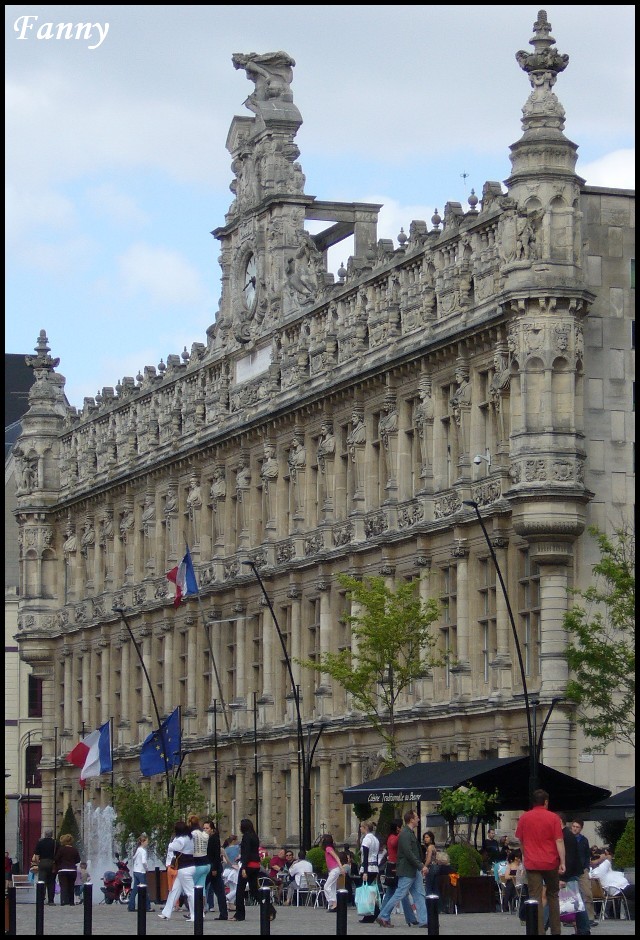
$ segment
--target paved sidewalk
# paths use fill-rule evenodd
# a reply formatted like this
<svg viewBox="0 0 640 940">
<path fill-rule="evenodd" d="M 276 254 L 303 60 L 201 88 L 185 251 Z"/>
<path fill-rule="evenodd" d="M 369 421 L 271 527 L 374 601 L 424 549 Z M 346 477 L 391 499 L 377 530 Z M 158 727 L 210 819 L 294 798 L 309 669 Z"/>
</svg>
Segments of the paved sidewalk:
<svg viewBox="0 0 640 940">
<path fill-rule="evenodd" d="M 440 935 L 445 936 L 525 936 L 525 929 L 514 913 L 440 915 Z M 272 936 L 336 936 L 336 916 L 321 909 L 301 907 L 277 907 L 277 919 L 270 924 Z M 137 914 L 129 913 L 125 906 L 115 905 L 93 905 L 93 935 L 136 936 L 137 932 Z M 45 917 L 44 932 L 47 936 L 83 936 L 83 906 L 61 908 L 57 906 L 44 908 Z M 240 936 L 260 936 L 259 908 L 253 906 L 247 908 L 247 917 L 243 923 L 217 921 L 215 913 L 206 915 L 204 922 L 204 934 L 223 937 Z M 147 914 L 147 935 L 193 935 L 193 924 L 186 921 L 181 914 L 174 914 L 170 921 L 161 921 L 154 912 Z M 635 921 L 607 920 L 591 931 L 597 937 L 635 935 Z M 18 904 L 17 909 L 17 936 L 35 936 L 35 905 Z M 380 936 L 377 924 L 360 924 L 354 907 L 348 909 L 348 936 Z M 428 935 L 427 931 L 407 928 L 402 916 L 394 915 L 393 920 L 395 927 L 394 935 Z M 564 927 L 562 934 L 574 936 L 573 928 Z"/>
</svg>

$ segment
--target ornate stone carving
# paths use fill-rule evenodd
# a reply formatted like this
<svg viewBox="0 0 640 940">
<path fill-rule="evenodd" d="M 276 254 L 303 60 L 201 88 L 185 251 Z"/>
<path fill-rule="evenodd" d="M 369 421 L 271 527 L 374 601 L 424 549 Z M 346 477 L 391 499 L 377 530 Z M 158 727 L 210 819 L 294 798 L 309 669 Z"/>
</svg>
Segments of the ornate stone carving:
<svg viewBox="0 0 640 940">
<path fill-rule="evenodd" d="M 456 492 L 451 491 L 439 497 L 434 500 L 434 518 L 437 520 L 445 518 L 457 512 L 462 508 L 462 504 Z"/>
</svg>

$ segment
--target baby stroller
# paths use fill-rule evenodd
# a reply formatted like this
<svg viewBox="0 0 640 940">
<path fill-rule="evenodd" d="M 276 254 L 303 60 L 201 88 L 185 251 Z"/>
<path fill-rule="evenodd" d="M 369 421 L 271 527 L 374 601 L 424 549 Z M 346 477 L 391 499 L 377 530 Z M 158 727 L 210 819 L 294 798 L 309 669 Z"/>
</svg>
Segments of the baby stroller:
<svg viewBox="0 0 640 940">
<path fill-rule="evenodd" d="M 132 879 L 126 861 L 120 861 L 117 855 L 117 871 L 106 871 L 103 876 L 104 887 L 101 888 L 104 896 L 103 903 L 111 904 L 117 901 L 122 904 L 128 904 L 129 896 L 131 891 Z"/>
</svg>

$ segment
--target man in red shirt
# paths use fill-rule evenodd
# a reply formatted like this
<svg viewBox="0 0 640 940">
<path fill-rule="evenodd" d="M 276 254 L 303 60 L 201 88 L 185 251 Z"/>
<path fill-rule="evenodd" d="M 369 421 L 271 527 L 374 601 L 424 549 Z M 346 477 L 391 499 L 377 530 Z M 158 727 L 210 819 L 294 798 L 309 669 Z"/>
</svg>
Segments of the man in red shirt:
<svg viewBox="0 0 640 940">
<path fill-rule="evenodd" d="M 565 848 L 560 818 L 548 809 L 549 795 L 546 791 L 539 789 L 534 791 L 532 798 L 532 809 L 521 816 L 516 829 L 515 836 L 520 842 L 523 850 L 523 861 L 527 874 L 529 898 L 538 901 L 538 935 L 544 935 L 542 893 L 543 883 L 546 889 L 551 935 L 561 935 L 561 927 L 559 903 L 559 876 L 565 872 Z"/>
</svg>

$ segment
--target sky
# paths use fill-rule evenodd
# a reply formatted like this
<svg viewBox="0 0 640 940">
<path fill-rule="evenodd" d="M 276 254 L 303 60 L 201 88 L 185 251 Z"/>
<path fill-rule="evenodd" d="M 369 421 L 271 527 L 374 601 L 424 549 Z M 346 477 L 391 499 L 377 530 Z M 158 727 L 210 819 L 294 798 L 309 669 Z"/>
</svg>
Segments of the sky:
<svg viewBox="0 0 640 940">
<path fill-rule="evenodd" d="M 514 56 L 529 45 L 539 5 L 255 5 L 32 5 L 5 6 L 6 130 L 6 352 L 32 354 L 41 328 L 45 330 L 71 405 L 81 408 L 85 398 L 201 341 L 215 319 L 220 293 L 219 243 L 209 233 L 221 224 L 232 200 L 230 156 L 224 145 L 233 115 L 251 116 L 242 103 L 255 86 L 230 61 L 234 53 L 286 51 L 297 61 L 291 91 L 304 120 L 296 138 L 308 194 L 319 199 L 383 203 L 377 237 L 393 239 L 415 219 L 427 220 L 449 200 L 466 204 L 472 187 L 479 196 L 486 180 L 504 181 L 510 174 L 509 146 L 521 137 L 521 110 L 531 89 Z M 566 136 L 579 145 L 577 171 L 590 185 L 634 188 L 635 11 L 632 5 L 546 6 L 558 50 L 571 58 L 554 89 L 566 112 Z M 47 38 L 47 25 L 95 23 L 90 38 Z M 330 253 L 330 269 L 335 272 L 348 253 L 343 242 Z"/>
</svg>

